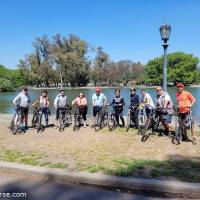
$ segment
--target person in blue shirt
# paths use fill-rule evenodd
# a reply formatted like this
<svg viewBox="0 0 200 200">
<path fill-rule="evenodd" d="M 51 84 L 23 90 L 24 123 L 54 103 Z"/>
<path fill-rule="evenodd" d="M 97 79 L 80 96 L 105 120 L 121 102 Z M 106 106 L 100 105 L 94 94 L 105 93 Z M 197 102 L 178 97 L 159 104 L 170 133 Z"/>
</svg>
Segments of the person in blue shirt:
<svg viewBox="0 0 200 200">
<path fill-rule="evenodd" d="M 96 93 L 94 93 L 92 97 L 93 109 L 93 126 L 95 125 L 96 117 L 97 113 L 98 115 L 99 113 L 102 109 L 104 105 L 105 106 L 107 102 L 107 100 L 106 96 L 102 93 L 100 88 L 98 86 L 96 89 Z"/>
<path fill-rule="evenodd" d="M 120 94 L 120 89 L 116 89 L 115 92 L 115 96 L 112 101 L 111 105 L 113 106 L 114 111 L 117 123 L 117 126 L 120 126 L 119 122 L 119 118 L 120 118 L 122 123 L 122 127 L 126 126 L 125 125 L 124 119 L 123 116 L 123 107 L 125 104 L 124 99 Z"/>
</svg>

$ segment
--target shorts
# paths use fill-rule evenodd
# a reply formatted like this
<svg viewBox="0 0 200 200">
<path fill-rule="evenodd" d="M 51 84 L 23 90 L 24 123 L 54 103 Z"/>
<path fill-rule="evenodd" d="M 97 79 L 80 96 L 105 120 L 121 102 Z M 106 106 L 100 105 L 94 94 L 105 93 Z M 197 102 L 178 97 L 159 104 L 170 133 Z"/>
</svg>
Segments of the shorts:
<svg viewBox="0 0 200 200">
<path fill-rule="evenodd" d="M 163 117 L 162 118 L 165 122 L 166 123 L 171 123 L 172 121 L 172 115 L 166 114 L 161 116 Z"/>
<path fill-rule="evenodd" d="M 147 118 L 152 117 L 154 112 L 154 109 L 146 108 L 146 112 Z"/>
<path fill-rule="evenodd" d="M 25 107 L 19 107 L 20 111 L 21 111 L 22 115 L 28 115 L 29 108 Z"/>
<path fill-rule="evenodd" d="M 185 112 L 187 113 L 179 113 L 179 115 L 182 121 L 183 119 L 183 121 L 186 120 L 188 118 L 189 112 Z"/>
<path fill-rule="evenodd" d="M 95 106 L 93 108 L 93 114 L 94 118 L 97 114 L 99 114 L 102 109 L 102 108 L 103 107 Z"/>
<path fill-rule="evenodd" d="M 188 112 L 184 113 L 179 113 L 179 118 L 180 116 L 182 123 L 183 121 L 184 126 L 188 128 L 188 130 L 193 123 L 194 125 L 194 123 L 189 116 L 190 113 Z"/>
</svg>

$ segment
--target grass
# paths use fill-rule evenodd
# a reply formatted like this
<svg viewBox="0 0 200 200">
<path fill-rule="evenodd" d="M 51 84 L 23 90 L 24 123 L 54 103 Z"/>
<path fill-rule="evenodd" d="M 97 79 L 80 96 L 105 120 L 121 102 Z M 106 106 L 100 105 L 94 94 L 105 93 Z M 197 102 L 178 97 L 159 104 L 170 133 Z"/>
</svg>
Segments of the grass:
<svg viewBox="0 0 200 200">
<path fill-rule="evenodd" d="M 42 157 L 42 154 L 35 153 L 25 154 L 22 153 L 18 151 L 11 150 L 7 150 L 3 152 L 0 155 L 0 159 L 3 160 L 11 162 L 23 163 L 24 164 L 32 165 L 34 166 L 39 165 L 39 161 Z"/>
<path fill-rule="evenodd" d="M 200 172 L 199 168 L 200 164 L 199 161 L 189 160 L 169 160 L 165 161 L 149 160 L 115 160 L 116 166 L 116 168 L 112 169 L 106 169 L 105 173 L 110 175 L 123 176 L 130 176 L 151 177 L 155 178 L 164 177 L 174 177 L 178 179 L 183 181 L 196 182 L 200 182 Z"/>
<path fill-rule="evenodd" d="M 35 166 L 47 167 L 52 168 L 61 168 L 59 169 L 67 168 L 67 164 L 63 163 L 59 163 L 43 162 L 41 160 L 42 158 L 47 157 L 46 155 L 37 153 L 28 153 L 24 154 L 19 151 L 9 150 L 5 150 L 7 151 L 1 151 L 0 156 L 0 160 L 9 161 L 9 162 L 13 162 L 30 165 Z"/>
<path fill-rule="evenodd" d="M 64 169 L 65 168 L 66 169 L 67 168 L 67 164 L 63 163 L 51 163 L 47 166 L 50 168 L 57 168 Z"/>
<path fill-rule="evenodd" d="M 200 159 L 168 160 L 163 161 L 155 160 L 136 160 L 120 159 L 116 159 L 118 160 L 113 160 L 111 164 L 105 163 L 95 165 L 91 165 L 87 164 L 81 167 L 82 164 L 80 162 L 81 171 L 87 171 L 91 173 L 101 172 L 108 175 L 121 176 L 141 177 L 146 178 L 172 177 L 173 177 L 179 180 L 193 182 L 200 182 L 200 172 L 199 168 L 200 164 Z M 0 155 L 0 159 L 3 160 L 13 162 L 21 163 L 35 166 L 39 166 L 53 168 L 63 169 L 67 169 L 68 165 L 65 163 L 59 162 L 61 163 L 42 162 L 42 158 L 48 157 L 46 155 L 37 153 L 27 153 L 25 154 L 18 151 L 10 150 L 1 151 Z"/>
</svg>

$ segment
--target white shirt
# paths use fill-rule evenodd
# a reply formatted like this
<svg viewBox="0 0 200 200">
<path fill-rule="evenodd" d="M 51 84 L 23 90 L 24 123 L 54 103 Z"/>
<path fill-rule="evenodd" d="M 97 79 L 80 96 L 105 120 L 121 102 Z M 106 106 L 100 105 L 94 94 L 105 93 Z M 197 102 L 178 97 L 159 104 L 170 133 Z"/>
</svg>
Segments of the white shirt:
<svg viewBox="0 0 200 200">
<path fill-rule="evenodd" d="M 95 92 L 92 97 L 92 101 L 95 106 L 99 106 L 100 107 L 104 106 L 105 102 L 106 102 L 106 98 L 104 94 L 102 93 L 101 92 L 98 96 Z"/>
<path fill-rule="evenodd" d="M 166 107 L 167 112 L 169 113 L 173 113 L 173 103 L 171 99 L 171 98 L 167 92 L 162 92 L 164 93 L 160 96 L 158 96 L 156 100 L 158 105 L 162 107 L 163 109 L 166 101 L 167 102 L 168 101 L 169 102 Z"/>
<path fill-rule="evenodd" d="M 67 96 L 66 95 L 62 96 L 61 94 L 58 94 L 54 101 L 54 105 L 55 109 L 59 108 L 63 108 L 67 106 Z"/>
<path fill-rule="evenodd" d="M 20 93 L 14 98 L 13 103 L 14 105 L 26 108 L 29 107 L 30 103 L 30 99 L 29 95 L 26 95 L 22 92 Z"/>
</svg>

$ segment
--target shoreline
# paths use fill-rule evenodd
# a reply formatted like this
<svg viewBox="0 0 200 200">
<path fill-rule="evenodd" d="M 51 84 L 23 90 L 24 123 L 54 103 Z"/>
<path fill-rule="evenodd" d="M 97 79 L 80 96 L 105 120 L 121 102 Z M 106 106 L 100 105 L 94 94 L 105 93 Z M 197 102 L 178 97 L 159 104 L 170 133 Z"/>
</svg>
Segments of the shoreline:
<svg viewBox="0 0 200 200">
<path fill-rule="evenodd" d="M 112 86 L 88 86 L 72 87 L 64 87 L 64 89 L 96 89 L 94 88 L 99 87 L 103 89 L 107 89 L 112 88 L 110 89 L 118 88 L 118 87 L 121 88 L 129 88 L 133 87 L 142 88 L 155 88 L 159 86 L 154 86 L 138 85 L 133 85 L 131 86 L 116 86 L 116 87 Z M 49 89 L 47 90 L 55 89 L 53 90 L 57 89 L 60 89 L 60 87 L 36 87 L 28 86 L 29 89 L 36 90 Z"/>
</svg>

